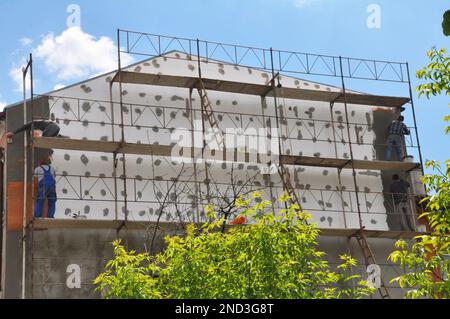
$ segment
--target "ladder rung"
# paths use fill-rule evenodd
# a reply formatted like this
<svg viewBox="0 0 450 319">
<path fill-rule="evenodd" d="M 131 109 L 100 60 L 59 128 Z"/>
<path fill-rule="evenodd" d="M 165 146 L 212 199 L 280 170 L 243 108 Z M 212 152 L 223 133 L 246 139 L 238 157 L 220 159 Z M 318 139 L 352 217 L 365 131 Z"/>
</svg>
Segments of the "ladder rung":
<svg viewBox="0 0 450 319">
<path fill-rule="evenodd" d="M 222 132 L 219 127 L 216 119 L 213 112 L 211 104 L 208 97 L 207 92 L 202 81 L 201 82 L 201 78 L 199 82 L 200 83 L 200 87 L 198 89 L 199 95 L 201 99 L 202 104 L 202 108 L 208 120 L 213 131 L 214 132 L 215 138 L 219 146 L 223 145 L 223 139 Z"/>
</svg>

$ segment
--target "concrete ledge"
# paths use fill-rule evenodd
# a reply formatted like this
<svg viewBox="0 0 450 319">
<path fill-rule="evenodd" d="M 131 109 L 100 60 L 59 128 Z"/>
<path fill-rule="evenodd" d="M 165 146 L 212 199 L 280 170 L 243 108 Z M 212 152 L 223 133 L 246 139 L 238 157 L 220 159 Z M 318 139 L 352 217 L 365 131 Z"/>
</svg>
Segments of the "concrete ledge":
<svg viewBox="0 0 450 319">
<path fill-rule="evenodd" d="M 81 219 L 56 219 L 38 218 L 32 222 L 34 230 L 59 229 L 118 229 L 126 227 L 128 229 L 143 229 L 156 227 L 157 222 L 127 221 L 127 222 L 120 220 L 103 220 Z M 178 223 L 164 222 L 158 222 L 158 228 L 165 230 L 177 230 L 182 229 L 182 225 Z"/>
<path fill-rule="evenodd" d="M 365 228 L 364 233 L 367 238 L 376 238 L 399 239 L 401 238 L 406 239 L 411 239 L 417 236 L 424 235 L 428 233 L 408 231 L 376 230 L 366 230 Z M 357 229 L 342 229 L 322 228 L 319 236 L 332 236 L 349 237 L 353 237 L 361 230 Z"/>
<path fill-rule="evenodd" d="M 127 222 L 119 220 L 100 220 L 78 219 L 43 219 L 36 219 L 32 222 L 34 230 L 59 229 L 119 229 L 123 228 L 141 230 L 149 228 L 153 228 L 157 226 L 156 222 L 150 221 L 146 222 L 142 221 L 127 221 Z M 417 236 L 428 234 L 421 232 L 399 231 L 368 230 L 364 230 L 365 236 L 369 238 L 377 238 L 398 239 L 402 238 L 407 239 L 411 239 Z M 323 228 L 320 231 L 320 236 L 354 237 L 359 230 L 360 229 L 345 229 Z M 157 227 L 162 230 L 179 230 L 184 228 L 189 223 L 159 222 Z M 197 223 L 197 227 L 202 224 Z M 232 227 L 234 226 L 227 225 L 227 227 Z"/>
</svg>

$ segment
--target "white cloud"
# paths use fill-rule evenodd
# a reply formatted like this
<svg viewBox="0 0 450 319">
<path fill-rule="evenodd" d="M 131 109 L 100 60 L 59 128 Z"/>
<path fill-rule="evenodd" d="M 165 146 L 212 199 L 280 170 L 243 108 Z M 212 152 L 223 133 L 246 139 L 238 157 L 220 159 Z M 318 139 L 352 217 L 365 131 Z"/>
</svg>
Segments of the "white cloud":
<svg viewBox="0 0 450 319">
<path fill-rule="evenodd" d="M 42 41 L 35 50 L 36 57 L 43 60 L 45 65 L 51 73 L 55 73 L 58 79 L 63 80 L 70 80 L 77 79 L 111 71 L 117 68 L 117 46 L 111 38 L 103 36 L 98 39 L 88 33 L 83 32 L 81 28 L 76 26 L 67 29 L 57 36 L 51 33 L 44 37 Z M 122 55 L 123 66 L 133 62 L 132 56 Z"/>
<path fill-rule="evenodd" d="M 4 107 L 9 104 L 7 104 L 7 103 L 1 100 L 0 100 L 0 111 L 3 111 Z M 2 98 L 2 96 L 0 93 L 0 99 Z"/>
<path fill-rule="evenodd" d="M 19 40 L 21 44 L 23 47 L 30 46 L 33 42 L 33 40 L 32 39 L 27 37 L 24 37 Z"/>
<path fill-rule="evenodd" d="M 16 86 L 15 90 L 18 91 L 22 92 L 23 90 L 23 73 L 22 68 L 26 66 L 27 62 L 23 57 L 21 61 L 19 64 L 14 64 L 12 68 L 10 70 L 9 75 L 10 77 L 16 85 Z M 27 92 L 29 92 L 30 86 L 30 74 L 28 71 L 27 76 L 27 80 L 26 84 L 27 88 Z"/>
<path fill-rule="evenodd" d="M 65 87 L 67 85 L 61 84 L 56 84 L 53 88 L 53 90 L 58 90 Z"/>
</svg>

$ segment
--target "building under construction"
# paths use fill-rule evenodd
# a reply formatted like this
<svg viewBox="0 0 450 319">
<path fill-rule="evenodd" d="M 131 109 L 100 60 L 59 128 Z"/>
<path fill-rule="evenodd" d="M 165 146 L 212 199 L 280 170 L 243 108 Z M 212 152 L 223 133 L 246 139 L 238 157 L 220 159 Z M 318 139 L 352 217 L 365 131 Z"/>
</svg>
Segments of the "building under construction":
<svg viewBox="0 0 450 319">
<path fill-rule="evenodd" d="M 122 237 L 130 248 L 155 252 L 162 248 L 164 235 L 182 233 L 187 223 L 206 221 L 204 207 L 210 202 L 231 221 L 237 212 L 231 199 L 259 190 L 265 199 L 272 199 L 277 210 L 276 198 L 286 191 L 295 203 L 310 213 L 321 230 L 320 245 L 331 264 L 339 264 L 339 254 L 349 253 L 359 260 L 358 272 L 366 279 L 369 264 L 380 266 L 381 282 L 373 298 L 398 298 L 404 295 L 398 284 L 388 282 L 403 271 L 386 260 L 398 238 L 410 239 L 427 230 L 416 220 L 420 210 L 416 202 L 425 195 L 420 179 L 422 172 L 422 159 L 414 111 L 408 63 L 361 59 L 260 48 L 118 30 L 118 70 L 45 94 L 31 94 L 31 98 L 5 108 L 5 132 L 12 131 L 30 120 L 49 119 L 59 124 L 63 137 L 43 137 L 36 134 L 17 134 L 12 141 L 2 138 L 3 155 L 2 168 L 1 290 L 3 298 L 99 298 L 92 282 L 112 256 L 111 240 Z M 55 219 L 32 218 L 37 195 L 34 168 L 50 155 L 56 172 L 57 201 Z M 404 159 L 389 161 L 385 160 L 387 127 L 402 111 L 412 133 L 404 139 Z M 390 189 L 393 173 L 409 181 L 408 212 L 413 229 L 405 230 L 399 226 L 397 209 Z M 70 285 L 68 279 L 77 266 L 81 277 L 80 284 Z M 143 60 L 129 66 L 122 66 L 121 59 L 125 55 Z"/>
</svg>

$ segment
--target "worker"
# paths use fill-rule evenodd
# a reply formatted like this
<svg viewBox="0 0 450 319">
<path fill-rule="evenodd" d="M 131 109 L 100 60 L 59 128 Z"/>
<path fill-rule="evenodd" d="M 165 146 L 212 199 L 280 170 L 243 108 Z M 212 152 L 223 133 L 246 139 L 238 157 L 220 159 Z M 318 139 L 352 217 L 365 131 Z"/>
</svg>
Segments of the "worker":
<svg viewBox="0 0 450 319">
<path fill-rule="evenodd" d="M 60 129 L 59 125 L 52 121 L 48 120 L 34 120 L 36 121 L 29 122 L 21 127 L 17 129 L 12 132 L 8 132 L 7 134 L 7 138 L 13 138 L 15 134 L 17 134 L 23 131 L 26 131 L 31 130 L 32 124 L 34 125 L 34 129 L 36 129 L 42 131 L 42 136 L 47 137 L 62 137 L 59 133 Z"/>
<path fill-rule="evenodd" d="M 403 123 L 404 119 L 403 116 L 399 116 L 397 119 L 392 121 L 387 130 L 388 136 L 387 141 L 386 160 L 391 162 L 392 154 L 392 150 L 395 149 L 397 156 L 397 160 L 400 161 L 403 159 L 403 145 L 404 135 L 410 135 L 410 131 L 408 127 Z"/>
<path fill-rule="evenodd" d="M 55 170 L 51 165 L 51 161 L 50 156 L 40 163 L 41 165 L 35 168 L 34 174 L 38 177 L 38 191 L 35 210 L 35 218 L 41 218 L 45 199 L 47 199 L 48 203 L 48 207 L 47 218 L 54 218 L 56 201 L 57 199 L 56 191 L 56 187 Z"/>
<path fill-rule="evenodd" d="M 411 213 L 410 206 L 408 202 L 408 189 L 411 185 L 409 183 L 400 178 L 398 174 L 394 174 L 392 177 L 393 182 L 392 182 L 390 187 L 390 191 L 392 195 L 394 207 L 394 215 L 396 223 L 400 225 L 400 230 L 409 231 L 413 231 L 414 229 L 411 225 Z"/>
</svg>

